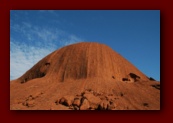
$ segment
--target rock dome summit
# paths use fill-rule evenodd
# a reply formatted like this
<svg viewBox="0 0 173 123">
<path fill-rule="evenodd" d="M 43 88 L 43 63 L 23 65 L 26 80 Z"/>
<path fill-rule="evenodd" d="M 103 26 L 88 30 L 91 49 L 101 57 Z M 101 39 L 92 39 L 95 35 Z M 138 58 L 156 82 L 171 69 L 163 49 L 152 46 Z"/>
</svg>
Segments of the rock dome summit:
<svg viewBox="0 0 173 123">
<path fill-rule="evenodd" d="M 149 78 L 132 64 L 122 56 L 112 49 L 106 45 L 94 42 L 82 42 L 80 43 L 72 44 L 61 48 L 51 53 L 42 59 L 37 63 L 30 69 L 19 78 L 10 82 L 10 109 L 13 110 L 160 110 L 160 82 L 157 82 Z"/>
</svg>

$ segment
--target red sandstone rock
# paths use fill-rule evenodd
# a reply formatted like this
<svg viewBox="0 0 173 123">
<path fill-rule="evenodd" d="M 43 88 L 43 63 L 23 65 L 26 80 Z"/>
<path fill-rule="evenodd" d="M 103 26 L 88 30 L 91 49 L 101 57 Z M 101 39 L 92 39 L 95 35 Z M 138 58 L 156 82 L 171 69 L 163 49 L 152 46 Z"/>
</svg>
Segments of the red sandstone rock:
<svg viewBox="0 0 173 123">
<path fill-rule="evenodd" d="M 59 49 L 53 52 L 42 59 L 30 69 L 19 78 L 10 82 L 10 110 L 18 110 L 16 109 L 24 110 L 50 110 L 52 105 L 55 110 L 63 110 L 70 108 L 67 106 L 71 106 L 74 100 L 75 95 L 79 94 L 80 99 L 83 98 L 81 93 L 85 92 L 84 93 L 86 99 L 85 99 L 80 108 L 84 110 L 89 108 L 92 109 L 97 109 L 100 103 L 105 110 L 107 103 L 106 102 L 102 103 L 101 100 L 105 100 L 106 97 L 108 101 L 114 101 L 114 97 L 117 97 L 116 102 L 119 104 L 117 105 L 112 104 L 107 108 L 111 110 L 115 108 L 118 109 L 126 110 L 128 106 L 128 110 L 160 110 L 160 83 L 155 81 L 150 81 L 146 75 L 144 74 L 128 61 L 119 54 L 106 45 L 97 43 L 88 43 L 84 42 L 70 45 Z M 58 96 L 61 103 L 67 104 L 65 106 L 59 106 L 54 103 Z M 71 95 L 74 97 L 64 97 L 65 95 Z M 146 101 L 149 106 L 143 106 Z M 29 102 L 30 107 L 28 107 L 28 101 L 32 101 L 35 103 Z M 23 100 L 19 103 L 15 100 Z M 74 102 L 78 105 L 79 105 L 79 102 Z M 60 99 L 63 97 L 65 99 Z"/>
<path fill-rule="evenodd" d="M 81 103 L 80 99 L 78 98 L 74 100 L 73 104 L 74 106 L 78 106 L 79 107 Z"/>
<path fill-rule="evenodd" d="M 108 110 L 114 110 L 117 106 L 118 105 L 114 102 L 110 102 L 110 105 L 108 105 Z"/>
<path fill-rule="evenodd" d="M 89 101 L 91 109 L 92 108 L 93 109 L 97 109 L 101 101 L 99 97 L 97 97 L 92 94 L 84 94 L 84 97 Z"/>
<path fill-rule="evenodd" d="M 102 100 L 99 106 L 99 109 L 102 110 L 107 110 L 109 105 L 109 102 L 106 100 Z"/>
<path fill-rule="evenodd" d="M 59 103 L 64 105 L 67 106 L 71 106 L 73 102 L 74 98 L 74 96 L 70 95 L 66 96 L 65 96 L 61 98 Z"/>
<path fill-rule="evenodd" d="M 90 107 L 90 105 L 87 99 L 84 99 L 80 107 L 80 110 L 88 110 Z"/>
</svg>

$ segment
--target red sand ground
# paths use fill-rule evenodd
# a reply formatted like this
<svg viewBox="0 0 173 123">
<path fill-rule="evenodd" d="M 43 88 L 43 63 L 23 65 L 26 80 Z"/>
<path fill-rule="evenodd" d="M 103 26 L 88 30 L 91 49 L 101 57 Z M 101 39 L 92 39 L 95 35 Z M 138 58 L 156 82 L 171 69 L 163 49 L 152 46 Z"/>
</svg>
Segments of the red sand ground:
<svg viewBox="0 0 173 123">
<path fill-rule="evenodd" d="M 160 82 L 152 81 L 145 75 L 141 72 L 133 65 L 119 54 L 114 51 L 109 47 L 103 44 L 95 43 L 84 43 L 73 44 L 59 49 L 50 54 L 41 60 L 23 75 L 19 78 L 10 82 L 10 109 L 13 110 L 160 110 Z"/>
</svg>

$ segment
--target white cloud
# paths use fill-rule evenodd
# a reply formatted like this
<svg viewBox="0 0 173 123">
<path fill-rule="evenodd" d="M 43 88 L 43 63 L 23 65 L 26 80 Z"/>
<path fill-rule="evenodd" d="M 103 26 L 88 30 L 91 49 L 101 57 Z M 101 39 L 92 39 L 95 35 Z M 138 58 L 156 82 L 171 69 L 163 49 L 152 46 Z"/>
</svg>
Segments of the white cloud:
<svg viewBox="0 0 173 123">
<path fill-rule="evenodd" d="M 11 49 L 10 52 L 10 80 L 15 79 L 19 77 L 23 74 L 28 70 L 41 59 L 45 56 L 51 52 L 52 52 L 52 49 L 47 47 L 47 48 L 36 47 L 32 46 L 34 47 L 28 47 L 27 44 L 16 44 L 12 42 L 10 42 Z"/>
<path fill-rule="evenodd" d="M 81 38 L 77 37 L 74 35 L 69 35 L 68 40 L 66 40 L 65 39 L 64 44 L 67 45 L 75 43 L 79 43 L 77 42 L 82 41 Z"/>
<path fill-rule="evenodd" d="M 17 33 L 17 37 L 22 37 L 26 40 L 24 42 L 21 38 L 16 38 L 16 36 L 10 36 L 10 80 L 16 79 L 22 75 L 28 70 L 35 64 L 44 57 L 58 48 L 67 45 L 81 41 L 83 40 L 77 36 L 73 34 L 69 34 L 64 31 L 57 29 L 48 28 L 44 28 L 36 26 L 33 26 L 29 23 L 23 22 L 21 25 L 17 24 L 11 24 L 10 26 L 11 32 L 15 32 Z"/>
</svg>

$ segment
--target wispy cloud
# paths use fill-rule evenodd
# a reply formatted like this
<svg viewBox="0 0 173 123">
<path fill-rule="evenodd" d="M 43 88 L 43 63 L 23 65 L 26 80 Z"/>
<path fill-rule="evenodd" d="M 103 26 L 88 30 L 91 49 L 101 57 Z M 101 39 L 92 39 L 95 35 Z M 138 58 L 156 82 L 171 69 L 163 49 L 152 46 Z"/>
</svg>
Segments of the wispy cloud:
<svg viewBox="0 0 173 123">
<path fill-rule="evenodd" d="M 64 41 L 64 45 L 67 45 L 79 42 L 80 41 L 82 41 L 81 38 L 78 37 L 72 34 L 73 35 L 69 35 L 68 38 L 69 39 Z"/>
<path fill-rule="evenodd" d="M 52 50 L 51 48 L 47 48 L 43 47 L 45 48 L 38 47 L 32 46 L 34 47 L 28 47 L 27 44 L 17 44 L 13 42 L 10 42 L 10 79 L 16 79 L 16 78 L 21 76 L 23 74 L 28 70 L 36 63 L 42 58 L 46 55 L 50 53 Z"/>
<path fill-rule="evenodd" d="M 78 42 L 83 40 L 83 39 L 73 34 L 69 34 L 66 32 L 62 30 L 60 30 L 56 28 L 49 28 L 37 26 L 33 26 L 33 25 L 27 22 L 22 22 L 20 25 L 11 23 L 10 28 L 11 33 L 10 40 L 10 80 L 16 79 L 22 75 L 28 70 L 35 64 L 45 56 L 52 52 L 53 51 L 63 46 Z"/>
</svg>

